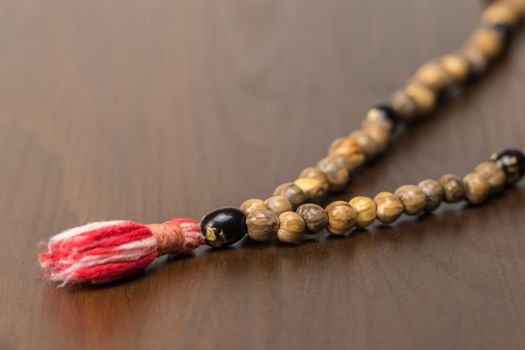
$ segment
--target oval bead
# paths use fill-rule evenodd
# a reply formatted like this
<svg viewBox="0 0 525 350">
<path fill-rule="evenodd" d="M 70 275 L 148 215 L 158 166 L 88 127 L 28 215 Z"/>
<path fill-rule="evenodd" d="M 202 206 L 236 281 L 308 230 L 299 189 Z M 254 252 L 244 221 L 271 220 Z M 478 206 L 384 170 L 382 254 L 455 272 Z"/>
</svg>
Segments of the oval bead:
<svg viewBox="0 0 525 350">
<path fill-rule="evenodd" d="M 201 230 L 205 237 L 207 245 L 217 248 L 228 246 L 235 243 L 244 237 L 247 233 L 246 218 L 245 214 L 239 209 L 227 207 L 214 210 L 203 217 L 201 221 Z"/>
</svg>

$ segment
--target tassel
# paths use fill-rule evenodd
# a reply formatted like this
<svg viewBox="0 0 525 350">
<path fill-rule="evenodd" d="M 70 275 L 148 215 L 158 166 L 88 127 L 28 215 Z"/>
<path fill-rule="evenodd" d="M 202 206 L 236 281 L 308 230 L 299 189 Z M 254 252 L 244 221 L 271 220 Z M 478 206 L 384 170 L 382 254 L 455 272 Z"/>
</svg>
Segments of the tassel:
<svg viewBox="0 0 525 350">
<path fill-rule="evenodd" d="M 91 283 L 96 284 L 109 282 L 126 277 L 143 270 L 158 257 L 165 254 L 187 254 L 205 242 L 198 223 L 191 219 L 174 219 L 162 224 L 156 224 L 146 225 L 129 221 L 109 221 L 92 223 L 67 230 L 52 237 L 48 243 L 42 243 L 49 251 L 39 254 L 39 261 L 41 266 L 46 272 L 45 278 L 56 282 L 60 282 L 62 286 L 75 283 Z"/>
</svg>

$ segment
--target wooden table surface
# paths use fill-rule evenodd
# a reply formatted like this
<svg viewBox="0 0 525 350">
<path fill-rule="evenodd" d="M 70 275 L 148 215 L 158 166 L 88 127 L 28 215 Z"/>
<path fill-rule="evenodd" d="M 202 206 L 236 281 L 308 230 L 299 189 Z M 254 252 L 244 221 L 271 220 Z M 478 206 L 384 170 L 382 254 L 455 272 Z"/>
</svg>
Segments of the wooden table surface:
<svg viewBox="0 0 525 350">
<path fill-rule="evenodd" d="M 368 105 L 385 100 L 423 61 L 459 48 L 478 22 L 483 1 L 431 0 L 314 0 L 139 1 L 5 0 L 0 2 L 0 223 L 0 349 L 202 349 L 345 349 L 525 349 L 525 189 L 518 188 L 480 208 L 445 204 L 433 217 L 407 218 L 389 228 L 374 227 L 341 239 L 326 239 L 326 232 L 296 247 L 279 245 L 259 246 L 246 240 L 227 250 L 199 249 L 193 258 L 163 259 L 146 273 L 132 279 L 99 287 L 57 288 L 42 279 L 37 260 L 38 242 L 65 228 L 96 220 L 126 218 L 151 224 L 177 216 L 199 217 L 215 207 L 237 205 L 247 198 L 266 198 L 276 185 L 295 178 L 299 170 L 320 160 L 332 140 L 358 127 Z M 508 147 L 525 147 L 525 33 L 520 34 L 509 56 L 482 81 L 400 138 L 386 155 L 354 182 L 344 198 L 359 194 L 367 195 L 449 172 L 464 174 L 493 151 Z"/>
</svg>

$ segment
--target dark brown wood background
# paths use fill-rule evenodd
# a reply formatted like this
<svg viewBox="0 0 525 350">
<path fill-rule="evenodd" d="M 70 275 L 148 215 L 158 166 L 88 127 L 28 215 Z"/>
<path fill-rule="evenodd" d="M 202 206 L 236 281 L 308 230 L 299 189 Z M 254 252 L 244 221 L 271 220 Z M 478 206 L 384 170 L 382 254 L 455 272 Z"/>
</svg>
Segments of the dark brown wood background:
<svg viewBox="0 0 525 350">
<path fill-rule="evenodd" d="M 331 140 L 357 128 L 368 105 L 385 100 L 424 60 L 457 49 L 475 27 L 483 6 L 483 1 L 431 0 L 323 0 L 126 1 L 16 0 L 0 1 L 0 349 L 122 349 L 126 348 L 325 349 L 524 349 L 525 341 L 525 189 L 514 190 L 482 207 L 443 206 L 434 217 L 409 218 L 390 228 L 378 227 L 340 239 L 317 237 L 297 247 L 257 246 L 245 241 L 226 251 L 199 250 L 193 258 L 164 260 L 138 278 L 101 287 L 57 289 L 43 279 L 37 262 L 38 242 L 63 229 L 91 221 L 123 217 L 150 224 L 177 216 L 199 217 L 215 207 L 239 204 L 249 197 L 266 198 L 277 184 L 294 179 L 299 170 L 320 160 Z M 367 195 L 449 172 L 464 174 L 501 147 L 525 147 L 525 37 L 520 36 L 506 61 L 459 99 L 441 109 L 433 118 L 406 133 L 384 158 L 357 180 L 346 196 Z"/>
</svg>

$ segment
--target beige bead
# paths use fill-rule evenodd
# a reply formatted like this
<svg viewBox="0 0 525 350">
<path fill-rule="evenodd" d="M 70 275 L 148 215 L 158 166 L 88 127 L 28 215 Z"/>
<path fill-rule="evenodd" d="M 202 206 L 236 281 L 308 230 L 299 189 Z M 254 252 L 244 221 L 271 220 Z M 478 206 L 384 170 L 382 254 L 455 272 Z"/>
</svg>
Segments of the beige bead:
<svg viewBox="0 0 525 350">
<path fill-rule="evenodd" d="M 364 164 L 365 159 L 364 154 L 359 155 L 361 156 L 352 157 L 348 157 L 340 155 L 332 156 L 329 157 L 332 158 L 334 162 L 341 165 L 348 171 L 349 175 L 349 177 L 359 168 Z"/>
<path fill-rule="evenodd" d="M 327 182 L 326 176 L 324 174 L 318 167 L 309 167 L 305 169 L 299 174 L 299 178 L 316 179 L 323 182 Z"/>
<path fill-rule="evenodd" d="M 392 119 L 388 118 L 388 117 L 385 113 L 385 111 L 381 109 L 376 107 L 371 107 L 367 112 L 364 120 L 362 125 L 365 129 L 369 127 L 378 127 L 383 129 L 388 132 L 390 132 L 394 126 Z"/>
<path fill-rule="evenodd" d="M 516 13 L 519 17 L 525 17 L 525 0 L 499 0 L 503 2 L 504 2 L 512 7 L 512 8 Z"/>
<path fill-rule="evenodd" d="M 350 172 L 363 165 L 365 161 L 365 156 L 361 148 L 358 143 L 354 140 L 350 138 L 346 137 L 342 137 L 335 140 L 331 145 L 328 152 L 328 156 L 335 157 L 339 156 L 343 157 L 346 168 Z"/>
<path fill-rule="evenodd" d="M 378 153 L 383 153 L 387 147 L 389 143 L 390 139 L 390 133 L 385 129 L 381 127 L 377 126 L 369 126 L 363 128 L 376 143 L 378 148 Z"/>
<path fill-rule="evenodd" d="M 506 180 L 506 176 L 503 170 L 500 169 L 495 162 L 483 162 L 476 166 L 473 172 L 480 174 L 488 183 L 490 187 L 490 193 L 498 193 L 504 188 Z"/>
<path fill-rule="evenodd" d="M 288 211 L 280 214 L 279 219 L 280 226 L 277 232 L 277 236 L 280 241 L 286 243 L 293 243 L 301 240 L 305 230 L 305 223 L 302 217 L 296 213 L 291 211 Z"/>
<path fill-rule="evenodd" d="M 290 202 L 286 197 L 282 196 L 275 196 L 268 198 L 265 202 L 266 207 L 270 210 L 279 215 L 284 212 L 293 210 L 292 204 Z"/>
<path fill-rule="evenodd" d="M 437 209 L 440 205 L 443 200 L 444 192 L 442 187 L 438 181 L 431 179 L 421 181 L 417 186 L 422 190 L 426 197 L 426 204 L 425 209 L 427 212 L 431 212 Z"/>
<path fill-rule="evenodd" d="M 419 68 L 415 74 L 414 79 L 421 84 L 435 91 L 437 91 L 446 87 L 450 84 L 450 80 L 448 76 L 442 67 L 438 62 L 433 61 L 425 64 Z"/>
<path fill-rule="evenodd" d="M 408 215 L 416 215 L 421 214 L 424 210 L 426 206 L 426 195 L 418 186 L 414 185 L 405 185 L 398 188 L 395 193 L 399 198 L 403 204 L 404 208 L 404 212 Z"/>
<path fill-rule="evenodd" d="M 311 234 L 316 233 L 326 228 L 328 224 L 328 217 L 325 210 L 321 206 L 314 204 L 308 203 L 302 205 L 297 209 L 297 213 L 302 217 L 305 222 L 306 228 L 306 232 Z"/>
<path fill-rule="evenodd" d="M 314 178 L 299 178 L 294 182 L 303 192 L 306 195 L 307 201 L 317 203 L 323 200 L 327 196 L 329 189 L 329 185 L 327 181 L 322 181 L 318 179 Z"/>
<path fill-rule="evenodd" d="M 333 156 L 340 155 L 350 157 L 357 155 L 363 154 L 362 150 L 358 143 L 354 140 L 350 138 L 346 137 L 342 137 L 333 141 L 329 149 L 328 154 L 329 156 Z"/>
<path fill-rule="evenodd" d="M 274 239 L 276 235 L 277 231 L 279 227 L 279 221 L 278 217 L 275 213 L 268 209 L 254 209 L 248 215 L 246 221 L 247 226 L 248 230 L 248 236 L 253 240 L 262 242 L 266 241 L 270 241 Z"/>
<path fill-rule="evenodd" d="M 359 196 L 352 199 L 349 204 L 353 207 L 357 213 L 356 222 L 356 226 L 360 228 L 364 228 L 368 226 L 373 223 L 376 217 L 376 204 L 370 197 Z"/>
<path fill-rule="evenodd" d="M 377 207 L 376 213 L 377 219 L 383 223 L 389 224 L 393 222 L 398 219 L 403 212 L 404 208 L 403 204 L 399 198 L 395 195 L 391 193 L 387 192 L 381 192 L 375 196 L 374 201 Z"/>
<path fill-rule="evenodd" d="M 459 55 L 449 54 L 441 58 L 441 65 L 443 69 L 448 75 L 455 83 L 461 83 L 465 81 L 468 77 L 469 73 L 469 64 L 467 60 L 463 57 Z"/>
<path fill-rule="evenodd" d="M 267 208 L 264 201 L 260 199 L 249 199 L 247 200 L 241 204 L 240 209 L 242 211 L 247 215 L 253 210 L 256 209 L 265 209 Z"/>
<path fill-rule="evenodd" d="M 451 174 L 448 174 L 443 176 L 438 180 L 443 189 L 444 193 L 444 201 L 449 203 L 453 203 L 458 202 L 466 198 L 466 191 L 462 179 L 455 175 Z"/>
<path fill-rule="evenodd" d="M 470 44 L 478 49 L 483 55 L 489 59 L 495 58 L 497 56 L 503 51 L 503 40 L 500 34 L 494 30 L 487 28 L 480 28 L 475 32 L 471 38 Z"/>
<path fill-rule="evenodd" d="M 485 202 L 488 197 L 490 189 L 489 183 L 483 178 L 483 176 L 477 173 L 470 173 L 464 177 L 463 182 L 465 186 L 466 192 L 466 197 L 469 203 L 472 204 L 477 205 Z"/>
<path fill-rule="evenodd" d="M 371 160 L 381 152 L 383 147 L 374 139 L 366 129 L 360 129 L 353 132 L 349 135 L 349 138 L 352 139 L 359 144 L 365 156 L 365 160 Z"/>
<path fill-rule="evenodd" d="M 349 173 L 345 165 L 341 162 L 341 158 L 327 157 L 318 162 L 317 166 L 323 173 L 325 175 L 330 187 L 330 190 L 334 192 L 338 191 L 346 187 L 349 181 L 350 177 Z"/>
<path fill-rule="evenodd" d="M 401 89 L 393 93 L 390 98 L 390 103 L 395 112 L 399 115 L 400 118 L 407 120 L 413 119 L 417 113 L 417 106 L 414 100 L 406 93 L 405 89 Z"/>
<path fill-rule="evenodd" d="M 435 92 L 429 88 L 424 85 L 416 83 L 410 83 L 406 88 L 406 92 L 412 99 L 415 102 L 418 114 L 426 114 L 432 111 L 435 107 L 437 103 L 437 97 Z"/>
<path fill-rule="evenodd" d="M 302 204 L 306 202 L 306 196 L 299 186 L 293 183 L 286 183 L 281 185 L 276 188 L 273 194 L 274 196 L 278 196 L 278 195 L 286 197 L 290 202 L 294 208 L 295 208 Z"/>
<path fill-rule="evenodd" d="M 500 2 L 495 2 L 488 6 L 483 13 L 482 18 L 482 23 L 489 25 L 500 24 L 511 25 L 517 25 L 519 18 L 519 14 L 514 7 L 510 4 L 503 1 L 498 1 Z"/>
<path fill-rule="evenodd" d="M 341 235 L 349 231 L 354 225 L 357 217 L 357 213 L 353 207 L 351 207 L 349 203 L 345 201 L 336 201 L 329 204 L 326 208 L 326 212 L 328 216 L 328 230 L 332 233 L 337 235 Z"/>
</svg>

